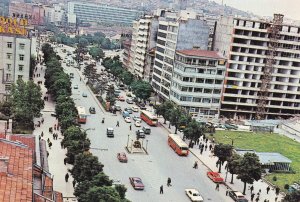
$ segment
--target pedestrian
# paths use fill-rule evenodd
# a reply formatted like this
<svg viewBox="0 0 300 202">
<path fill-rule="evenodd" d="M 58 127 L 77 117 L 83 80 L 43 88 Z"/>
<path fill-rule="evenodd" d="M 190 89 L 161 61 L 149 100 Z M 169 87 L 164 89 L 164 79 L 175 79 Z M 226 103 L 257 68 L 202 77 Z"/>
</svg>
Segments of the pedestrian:
<svg viewBox="0 0 300 202">
<path fill-rule="evenodd" d="M 203 148 L 201 148 L 200 154 L 204 153 L 203 152 Z"/>
<path fill-rule="evenodd" d="M 226 187 L 226 196 L 228 196 L 229 191 L 229 187 L 227 185 Z"/>
<path fill-rule="evenodd" d="M 251 195 L 254 189 L 253 184 L 250 188 L 251 193 Z"/>
<path fill-rule="evenodd" d="M 41 136 L 39 134 L 39 140 L 41 140 Z"/>
<path fill-rule="evenodd" d="M 200 139 L 198 138 L 196 142 L 197 145 L 199 145 Z"/>
<path fill-rule="evenodd" d="M 43 131 L 42 130 L 41 137 L 45 136 L 44 135 Z"/>
<path fill-rule="evenodd" d="M 163 185 L 161 185 L 160 188 L 160 194 L 163 194 Z"/>
<path fill-rule="evenodd" d="M 42 118 L 41 121 L 42 125 L 44 122 L 44 118 Z"/>
<path fill-rule="evenodd" d="M 104 117 L 102 120 L 102 123 L 104 123 L 105 119 Z"/>
<path fill-rule="evenodd" d="M 129 125 L 130 130 L 132 130 L 132 125 L 130 123 L 130 127 Z"/>
<path fill-rule="evenodd" d="M 51 150 L 52 144 L 52 142 L 49 142 L 48 145 Z"/>
<path fill-rule="evenodd" d="M 76 183 L 76 181 L 74 179 L 72 183 L 73 185 L 73 189 L 75 187 Z"/>
<path fill-rule="evenodd" d="M 65 181 L 68 182 L 69 176 L 68 172 L 65 176 Z"/>
<path fill-rule="evenodd" d="M 42 122 L 38 121 L 38 127 L 40 127 L 41 123 Z"/>
<path fill-rule="evenodd" d="M 51 139 L 47 138 L 47 142 L 49 145 L 50 140 Z"/>
<path fill-rule="evenodd" d="M 255 194 L 253 192 L 251 195 L 251 201 L 253 201 Z"/>
<path fill-rule="evenodd" d="M 200 141 L 199 145 L 199 149 L 203 148 L 202 147 L 202 143 Z"/>
<path fill-rule="evenodd" d="M 276 195 L 275 200 L 275 202 L 277 202 L 278 198 Z"/>
<path fill-rule="evenodd" d="M 257 202 L 259 201 L 259 196 L 257 196 L 255 200 Z"/>
<path fill-rule="evenodd" d="M 266 190 L 267 190 L 267 194 L 268 194 L 270 190 L 270 186 L 268 186 Z"/>
<path fill-rule="evenodd" d="M 215 190 L 219 191 L 219 183 L 216 183 L 216 187 Z"/>
<path fill-rule="evenodd" d="M 64 158 L 64 164 L 65 166 L 67 162 L 67 158 Z"/>
<path fill-rule="evenodd" d="M 54 130 L 56 130 L 56 124 L 54 124 Z"/>
<path fill-rule="evenodd" d="M 205 151 L 207 151 L 207 143 L 205 146 Z"/>
<path fill-rule="evenodd" d="M 55 140 L 55 133 L 53 133 L 53 140 Z"/>
<path fill-rule="evenodd" d="M 210 144 L 209 147 L 209 151 L 213 150 L 212 149 L 212 144 Z"/>
<path fill-rule="evenodd" d="M 276 195 L 279 195 L 280 189 L 279 187 L 276 187 L 275 190 Z"/>
<path fill-rule="evenodd" d="M 34 79 L 35 78 L 35 74 L 33 74 Z"/>
<path fill-rule="evenodd" d="M 208 138 L 206 138 L 206 144 L 208 142 Z"/>
<path fill-rule="evenodd" d="M 119 127 L 119 121 L 117 121 L 116 127 Z"/>
<path fill-rule="evenodd" d="M 49 152 L 47 150 L 47 158 L 49 156 Z"/>
<path fill-rule="evenodd" d="M 196 169 L 198 168 L 198 163 L 199 162 L 195 161 L 193 168 Z"/>
<path fill-rule="evenodd" d="M 171 179 L 172 178 L 168 177 L 167 182 L 167 186 L 172 186 L 171 183 Z"/>
<path fill-rule="evenodd" d="M 267 202 L 267 199 L 265 199 L 264 202 Z"/>
<path fill-rule="evenodd" d="M 213 138 L 212 141 L 213 145 L 215 142 L 215 138 Z"/>
</svg>

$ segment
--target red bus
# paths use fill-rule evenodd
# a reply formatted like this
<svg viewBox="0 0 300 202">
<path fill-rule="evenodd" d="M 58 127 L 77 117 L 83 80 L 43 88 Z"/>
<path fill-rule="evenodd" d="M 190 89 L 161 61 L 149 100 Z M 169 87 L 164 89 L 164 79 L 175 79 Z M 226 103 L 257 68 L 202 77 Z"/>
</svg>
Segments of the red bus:
<svg viewBox="0 0 300 202">
<path fill-rule="evenodd" d="M 157 116 L 154 115 L 148 111 L 142 110 L 140 116 L 140 118 L 148 124 L 148 125 L 153 126 L 157 126 L 158 122 L 158 120 Z"/>
<path fill-rule="evenodd" d="M 168 144 L 178 155 L 183 156 L 187 156 L 189 152 L 188 145 L 180 138 L 181 137 L 175 134 L 169 134 L 168 139 Z"/>
<path fill-rule="evenodd" d="M 77 107 L 78 115 L 78 123 L 86 123 L 87 116 L 86 113 L 85 108 L 81 106 L 79 106 Z"/>
</svg>

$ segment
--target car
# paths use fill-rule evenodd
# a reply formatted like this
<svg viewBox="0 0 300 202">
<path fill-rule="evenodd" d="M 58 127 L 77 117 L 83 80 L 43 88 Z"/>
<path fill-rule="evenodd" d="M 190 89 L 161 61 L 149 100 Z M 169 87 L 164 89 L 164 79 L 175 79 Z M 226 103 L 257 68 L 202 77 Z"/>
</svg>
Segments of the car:
<svg viewBox="0 0 300 202">
<path fill-rule="evenodd" d="M 248 202 L 248 201 L 242 193 L 237 191 L 229 191 L 228 193 L 229 195 L 234 201 L 239 202 Z"/>
<path fill-rule="evenodd" d="M 82 97 L 87 97 L 87 95 L 84 91 L 82 94 Z"/>
<path fill-rule="evenodd" d="M 74 89 L 78 89 L 78 85 L 74 85 Z"/>
<path fill-rule="evenodd" d="M 112 128 L 107 128 L 107 137 L 114 137 L 114 129 Z"/>
<path fill-rule="evenodd" d="M 204 200 L 203 198 L 200 194 L 198 190 L 194 189 L 185 189 L 185 192 L 188 197 L 189 197 L 192 202 L 203 202 Z"/>
<path fill-rule="evenodd" d="M 129 177 L 130 182 L 134 189 L 137 190 L 144 190 L 144 185 L 141 179 L 142 178 L 136 177 Z"/>
<path fill-rule="evenodd" d="M 128 160 L 126 154 L 123 152 L 119 153 L 117 153 L 117 157 L 120 162 L 127 163 Z"/>
<path fill-rule="evenodd" d="M 133 120 L 136 121 L 141 121 L 140 117 L 138 116 L 133 116 Z"/>
<path fill-rule="evenodd" d="M 96 112 L 95 107 L 90 107 L 89 110 L 90 114 L 96 114 Z"/>
<path fill-rule="evenodd" d="M 123 118 L 130 117 L 130 116 L 129 112 L 124 110 L 122 113 Z"/>
<path fill-rule="evenodd" d="M 141 127 L 141 122 L 139 121 L 135 121 L 134 125 L 137 127 Z"/>
<path fill-rule="evenodd" d="M 119 105 L 115 105 L 116 112 L 117 111 L 121 111 L 121 106 Z"/>
<path fill-rule="evenodd" d="M 127 92 L 126 95 L 128 97 L 132 97 L 132 96 L 131 92 Z"/>
<path fill-rule="evenodd" d="M 127 117 L 124 119 L 126 123 L 131 123 L 131 121 L 130 117 Z"/>
<path fill-rule="evenodd" d="M 137 130 L 136 133 L 137 138 L 145 138 L 145 134 L 143 130 Z"/>
<path fill-rule="evenodd" d="M 137 104 L 140 109 L 142 110 L 146 110 L 146 107 L 144 103 L 139 103 Z"/>
<path fill-rule="evenodd" d="M 125 101 L 125 100 L 124 96 L 119 96 L 118 99 L 120 101 Z"/>
<path fill-rule="evenodd" d="M 130 114 L 132 114 L 132 109 L 130 108 L 125 108 L 124 110 L 128 112 Z"/>
<path fill-rule="evenodd" d="M 128 104 L 133 104 L 134 103 L 132 99 L 131 98 L 127 98 L 126 101 Z"/>
<path fill-rule="evenodd" d="M 140 109 L 136 106 L 132 106 L 131 108 L 133 112 L 138 112 L 139 110 Z"/>
<path fill-rule="evenodd" d="M 151 131 L 150 127 L 146 126 L 145 126 L 141 129 L 143 130 L 145 134 L 149 134 L 150 136 Z"/>
<path fill-rule="evenodd" d="M 207 172 L 207 175 L 213 182 L 218 183 L 223 183 L 223 181 L 224 181 L 222 177 L 219 176 L 221 175 L 217 172 L 214 172 L 210 171 L 212 172 Z"/>
</svg>

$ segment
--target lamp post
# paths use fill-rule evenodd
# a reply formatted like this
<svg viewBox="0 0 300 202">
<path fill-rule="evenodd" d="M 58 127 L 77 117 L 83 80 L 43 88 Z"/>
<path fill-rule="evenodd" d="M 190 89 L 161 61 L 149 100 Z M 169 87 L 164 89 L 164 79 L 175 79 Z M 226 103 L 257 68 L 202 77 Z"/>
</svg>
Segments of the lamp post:
<svg viewBox="0 0 300 202">
<path fill-rule="evenodd" d="M 129 139 L 129 136 L 131 135 L 128 134 L 127 147 L 128 150 Z"/>
<path fill-rule="evenodd" d="M 146 140 L 146 151 L 148 154 L 147 148 L 148 144 L 148 140 Z"/>
</svg>

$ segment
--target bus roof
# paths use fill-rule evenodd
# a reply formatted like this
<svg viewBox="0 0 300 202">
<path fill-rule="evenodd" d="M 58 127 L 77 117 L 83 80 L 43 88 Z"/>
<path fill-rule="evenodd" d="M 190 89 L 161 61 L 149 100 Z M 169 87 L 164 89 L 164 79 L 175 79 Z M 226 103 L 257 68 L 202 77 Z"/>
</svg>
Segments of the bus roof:
<svg viewBox="0 0 300 202">
<path fill-rule="evenodd" d="M 140 112 L 144 114 L 151 119 L 157 119 L 157 116 L 152 114 L 151 112 L 144 110 L 143 110 Z"/>
<path fill-rule="evenodd" d="M 173 134 L 169 134 L 169 137 L 174 140 L 175 143 L 180 147 L 188 147 L 188 145 L 183 141 L 179 135 Z"/>
<path fill-rule="evenodd" d="M 79 106 L 77 108 L 78 114 L 86 114 L 85 109 L 85 107 Z"/>
</svg>

